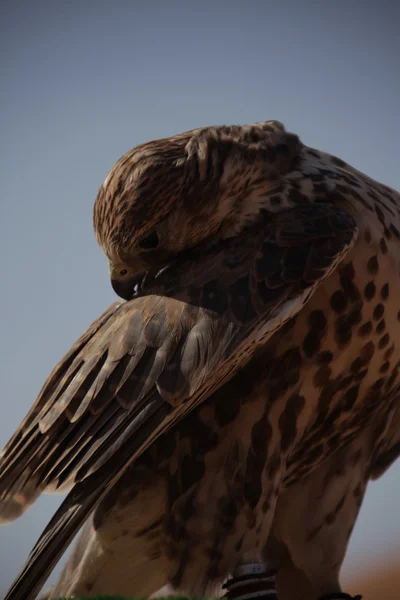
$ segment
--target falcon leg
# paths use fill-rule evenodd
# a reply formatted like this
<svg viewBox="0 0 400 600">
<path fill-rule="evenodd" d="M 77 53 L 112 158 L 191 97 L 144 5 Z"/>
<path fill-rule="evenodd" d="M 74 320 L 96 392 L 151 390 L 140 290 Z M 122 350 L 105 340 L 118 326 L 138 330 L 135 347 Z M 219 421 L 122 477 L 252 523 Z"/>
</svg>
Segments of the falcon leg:
<svg viewBox="0 0 400 600">
<path fill-rule="evenodd" d="M 360 596 L 354 597 L 343 592 L 339 580 L 339 574 L 352 530 L 356 521 L 368 478 L 371 437 L 367 430 L 363 436 L 338 451 L 301 481 L 290 486 L 278 498 L 273 524 L 268 543 L 263 555 L 277 567 L 277 590 L 280 600 L 334 600 L 359 600 Z"/>
<path fill-rule="evenodd" d="M 131 468 L 85 524 L 71 552 L 67 563 L 57 583 L 44 600 L 53 600 L 63 597 L 93 596 L 97 594 L 148 597 L 167 584 L 167 562 L 159 546 L 160 533 L 159 529 L 165 503 L 164 485 L 161 479 L 153 475 L 154 481 L 149 483 L 144 475 L 140 494 L 131 482 L 139 479 L 139 474 Z"/>
</svg>

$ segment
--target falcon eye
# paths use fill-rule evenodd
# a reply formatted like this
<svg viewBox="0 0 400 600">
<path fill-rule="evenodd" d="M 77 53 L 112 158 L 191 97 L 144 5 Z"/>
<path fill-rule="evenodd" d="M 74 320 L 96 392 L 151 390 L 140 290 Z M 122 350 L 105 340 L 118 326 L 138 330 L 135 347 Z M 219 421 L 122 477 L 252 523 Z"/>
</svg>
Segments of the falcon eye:
<svg viewBox="0 0 400 600">
<path fill-rule="evenodd" d="M 139 243 L 139 247 L 146 250 L 148 249 L 152 249 L 156 248 L 159 244 L 159 238 L 157 232 L 153 231 L 155 232 L 152 233 L 148 236 L 142 239 Z"/>
</svg>

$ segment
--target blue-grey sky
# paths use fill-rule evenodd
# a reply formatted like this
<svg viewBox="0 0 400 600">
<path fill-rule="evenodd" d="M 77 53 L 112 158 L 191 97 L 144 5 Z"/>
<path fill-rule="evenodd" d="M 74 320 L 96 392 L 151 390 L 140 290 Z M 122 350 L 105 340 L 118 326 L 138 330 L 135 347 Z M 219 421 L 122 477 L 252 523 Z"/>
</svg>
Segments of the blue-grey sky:
<svg viewBox="0 0 400 600">
<path fill-rule="evenodd" d="M 373 177 L 400 189 L 399 44 L 400 4 L 389 0 L 280 1 L 100 0 L 26 0 L 0 3 L 1 147 L 0 255 L 2 278 L 0 301 L 1 328 L 0 349 L 1 404 L 0 445 L 5 443 L 29 408 L 51 368 L 81 333 L 114 298 L 109 283 L 106 263 L 93 238 L 91 218 L 93 200 L 110 167 L 123 153 L 138 143 L 204 125 L 244 123 L 278 118 L 307 144 L 333 152 Z M 371 485 L 353 536 L 344 575 L 348 579 L 354 569 L 368 568 L 400 551 L 400 521 L 397 515 L 400 500 L 399 463 L 378 482 Z M 61 498 L 45 496 L 15 524 L 0 529 L 0 595 L 10 583 Z"/>
</svg>

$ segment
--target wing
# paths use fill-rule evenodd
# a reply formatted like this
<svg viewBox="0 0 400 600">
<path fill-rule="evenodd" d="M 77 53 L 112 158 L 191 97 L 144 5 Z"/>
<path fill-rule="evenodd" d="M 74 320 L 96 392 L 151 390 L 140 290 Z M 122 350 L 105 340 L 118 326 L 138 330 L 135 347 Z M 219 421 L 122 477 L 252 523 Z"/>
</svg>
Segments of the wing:
<svg viewBox="0 0 400 600">
<path fill-rule="evenodd" d="M 322 203 L 266 216 L 265 221 L 242 236 L 178 260 L 145 285 L 141 296 L 129 302 L 112 305 L 85 333 L 48 378 L 34 406 L 3 452 L 2 459 L 0 510 L 4 520 L 15 517 L 43 490 L 72 489 L 48 525 L 32 552 L 22 572 L 7 596 L 7 600 L 28 600 L 34 596 L 85 519 L 132 462 L 159 436 L 211 394 L 247 362 L 260 345 L 265 343 L 277 329 L 297 313 L 323 280 L 332 272 L 355 243 L 357 231 L 353 218 L 342 209 Z"/>
</svg>

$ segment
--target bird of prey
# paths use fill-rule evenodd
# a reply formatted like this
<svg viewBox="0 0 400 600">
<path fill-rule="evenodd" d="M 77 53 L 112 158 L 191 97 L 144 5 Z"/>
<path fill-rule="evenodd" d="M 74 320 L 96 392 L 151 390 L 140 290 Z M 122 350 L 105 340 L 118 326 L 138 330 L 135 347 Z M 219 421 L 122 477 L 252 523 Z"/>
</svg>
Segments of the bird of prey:
<svg viewBox="0 0 400 600">
<path fill-rule="evenodd" d="M 138 146 L 122 157 L 111 170 L 99 192 L 93 210 L 96 237 L 107 258 L 112 284 L 122 300 L 112 305 L 88 329 L 51 373 L 29 413 L 1 454 L 0 517 L 3 523 L 17 518 L 43 492 L 70 491 L 44 531 L 7 596 L 7 600 L 34 599 L 51 570 L 79 529 L 84 526 L 58 584 L 45 596 L 50 599 L 101 593 L 148 596 L 167 584 L 187 594 L 204 595 L 227 578 L 241 565 L 258 562 L 276 568 L 279 600 L 317 600 L 321 598 L 350 598 L 340 588 L 339 571 L 368 481 L 384 472 L 400 453 L 400 201 L 398 193 L 364 175 L 338 158 L 306 146 L 276 120 L 252 125 L 207 127 Z"/>
</svg>

